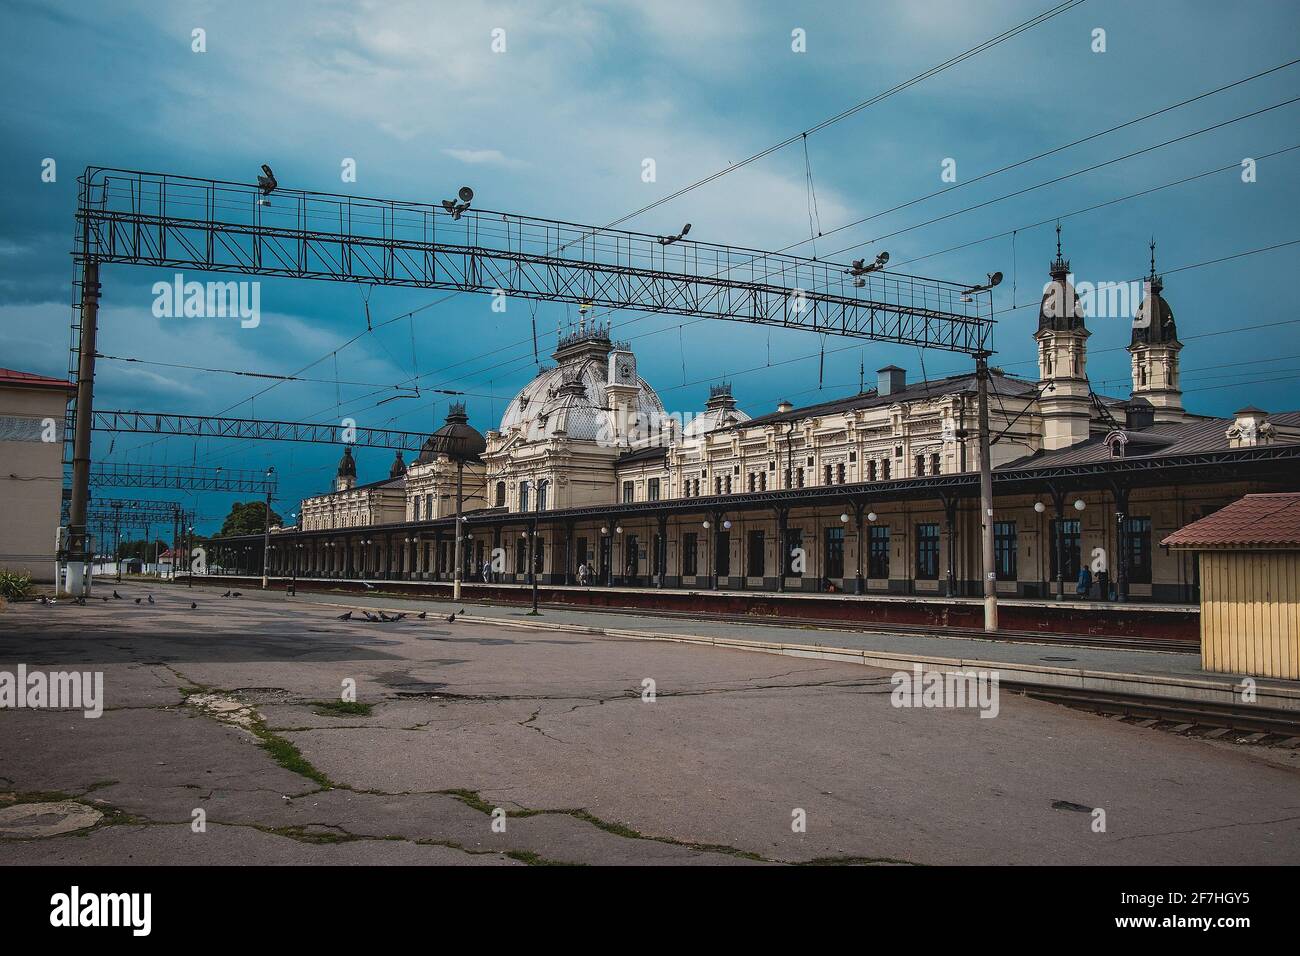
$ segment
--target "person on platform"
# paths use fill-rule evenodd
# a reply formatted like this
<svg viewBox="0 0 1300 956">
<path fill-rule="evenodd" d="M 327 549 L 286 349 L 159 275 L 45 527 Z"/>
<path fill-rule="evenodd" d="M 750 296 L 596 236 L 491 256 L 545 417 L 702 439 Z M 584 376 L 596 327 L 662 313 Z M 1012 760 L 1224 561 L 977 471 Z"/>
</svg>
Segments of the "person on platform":
<svg viewBox="0 0 1300 956">
<path fill-rule="evenodd" d="M 1092 580 L 1091 573 L 1088 567 L 1085 565 L 1080 567 L 1076 585 L 1076 594 L 1079 599 L 1088 599 L 1092 584 Z"/>
</svg>

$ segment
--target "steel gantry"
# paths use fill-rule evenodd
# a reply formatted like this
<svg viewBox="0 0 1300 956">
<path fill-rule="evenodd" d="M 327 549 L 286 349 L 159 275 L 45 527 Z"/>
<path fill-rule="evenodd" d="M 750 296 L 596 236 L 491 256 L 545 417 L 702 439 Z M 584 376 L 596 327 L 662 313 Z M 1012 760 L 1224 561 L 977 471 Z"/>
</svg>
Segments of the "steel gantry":
<svg viewBox="0 0 1300 956">
<path fill-rule="evenodd" d="M 182 466 L 97 463 L 87 469 L 88 487 L 153 488 L 244 493 L 274 494 L 277 484 L 275 476 L 262 471 Z M 71 522 L 71 504 L 68 517 Z"/>
<path fill-rule="evenodd" d="M 986 406 L 987 363 L 994 324 L 990 287 L 906 275 L 859 263 L 853 266 L 743 247 L 664 236 L 477 209 L 452 202 L 443 205 L 349 196 L 148 172 L 88 167 L 80 178 L 74 255 L 79 268 L 75 288 L 70 370 L 77 383 L 71 430 L 72 485 L 68 551 L 72 561 L 85 558 L 85 518 L 89 483 L 95 349 L 101 264 L 118 263 L 182 270 L 313 279 L 494 294 L 611 309 L 690 315 L 959 352 L 976 358 L 982 405 Z M 177 298 L 199 296 L 198 315 L 238 315 L 236 283 L 209 283 L 191 292 L 182 275 L 175 276 Z M 986 626 L 996 627 L 996 598 L 992 580 L 991 484 L 986 477 L 984 506 Z M 69 588 L 84 594 L 85 575 L 69 566 Z M 981 470 L 989 470 L 986 428 L 981 435 Z"/>
<path fill-rule="evenodd" d="M 178 435 L 190 436 L 340 444 L 419 451 L 427 445 L 437 452 L 455 452 L 454 439 L 426 433 L 338 425 L 160 413 L 94 410 L 93 429 L 97 431 Z"/>
</svg>

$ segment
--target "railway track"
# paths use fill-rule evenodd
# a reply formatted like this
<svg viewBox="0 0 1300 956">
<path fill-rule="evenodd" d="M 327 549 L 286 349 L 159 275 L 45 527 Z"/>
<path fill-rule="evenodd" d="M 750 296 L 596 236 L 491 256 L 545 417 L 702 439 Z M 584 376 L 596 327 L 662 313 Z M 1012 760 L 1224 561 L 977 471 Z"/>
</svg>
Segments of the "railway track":
<svg viewBox="0 0 1300 956">
<path fill-rule="evenodd" d="M 940 627 L 826 620 L 814 618 L 782 617 L 778 619 L 757 616 L 708 612 L 686 612 L 667 610 L 574 605 L 560 602 L 539 602 L 539 607 L 548 609 L 709 621 L 770 627 L 787 627 L 924 637 L 939 637 L 1054 646 L 1128 650 L 1142 650 L 1172 653 L 1199 653 L 1199 645 L 1195 641 L 1154 638 L 1135 638 L 1014 631 L 1006 630 L 992 634 L 971 628 Z M 468 601 L 464 602 L 492 606 L 494 602 Z"/>
<path fill-rule="evenodd" d="M 1300 712 L 1242 704 L 1184 700 L 1072 688 L 1017 683 L 1005 686 L 1008 691 L 1029 697 L 1096 713 L 1157 722 L 1170 725 L 1166 729 L 1188 731 L 1220 729 L 1283 739 L 1300 738 Z M 1268 739 L 1251 742 L 1269 743 Z"/>
</svg>

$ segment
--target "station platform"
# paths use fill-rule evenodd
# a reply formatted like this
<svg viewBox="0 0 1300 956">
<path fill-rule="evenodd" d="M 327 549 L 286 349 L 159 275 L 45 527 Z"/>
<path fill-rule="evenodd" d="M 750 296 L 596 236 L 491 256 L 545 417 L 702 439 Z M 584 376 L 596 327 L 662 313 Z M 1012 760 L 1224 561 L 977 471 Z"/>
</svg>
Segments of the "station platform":
<svg viewBox="0 0 1300 956">
<path fill-rule="evenodd" d="M 802 591 L 736 590 L 538 584 L 539 601 L 551 605 L 690 614 L 714 614 L 740 616 L 757 621 L 791 619 L 812 623 L 957 629 L 983 633 L 983 600 L 979 597 L 947 597 L 935 595 L 852 594 Z M 999 624 L 1002 630 L 1187 642 L 1188 647 L 1199 647 L 1199 607 L 1183 604 L 1036 599 L 999 596 Z M 368 588 L 435 598 L 451 596 L 452 582 L 416 579 L 298 578 L 294 582 L 299 592 L 326 590 L 366 592 Z M 531 601 L 531 585 L 466 580 L 462 591 L 469 599 L 497 603 L 525 603 Z M 250 576 L 213 576 L 218 581 L 261 581 Z M 272 587 L 287 588 L 289 578 L 271 577 Z"/>
<path fill-rule="evenodd" d="M 506 627 L 568 632 L 635 640 L 658 640 L 859 664 L 893 671 L 910 670 L 917 664 L 927 671 L 998 671 L 1000 682 L 1008 687 L 1053 688 L 1242 707 L 1244 676 L 1213 673 L 1202 670 L 1198 646 L 1192 644 L 1187 651 L 1072 645 L 1067 637 L 1044 633 L 1040 644 L 1029 633 L 995 640 L 954 630 L 922 634 L 885 630 L 857 631 L 839 625 L 833 629 L 768 621 L 728 621 L 547 605 L 537 617 L 518 604 L 485 602 L 483 591 L 465 587 L 465 602 L 453 606 L 443 594 L 408 596 L 389 593 L 298 590 L 295 599 L 345 608 L 365 607 L 447 614 L 464 608 L 475 622 L 489 621 Z M 1300 683 L 1253 677 L 1254 707 L 1300 713 Z M 244 598 L 283 599 L 283 592 L 246 589 Z M 212 579 L 207 584 L 223 584 L 230 579 Z M 387 592 L 390 581 L 378 584 Z"/>
</svg>

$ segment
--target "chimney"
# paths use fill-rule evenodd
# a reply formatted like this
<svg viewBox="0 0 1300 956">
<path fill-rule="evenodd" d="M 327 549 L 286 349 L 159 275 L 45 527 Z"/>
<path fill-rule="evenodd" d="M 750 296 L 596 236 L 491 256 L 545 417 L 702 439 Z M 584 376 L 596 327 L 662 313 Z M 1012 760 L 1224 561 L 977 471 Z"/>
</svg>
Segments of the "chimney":
<svg viewBox="0 0 1300 956">
<path fill-rule="evenodd" d="M 1136 397 L 1124 405 L 1126 427 L 1131 430 L 1148 428 L 1155 424 L 1155 408 L 1146 398 Z"/>
<path fill-rule="evenodd" d="M 883 397 L 898 393 L 904 390 L 906 386 L 906 374 L 905 370 L 894 365 L 890 365 L 878 370 L 877 375 L 877 396 Z"/>
<path fill-rule="evenodd" d="M 777 413 L 787 413 L 793 410 L 793 405 L 787 400 L 781 400 L 777 406 Z"/>
</svg>

